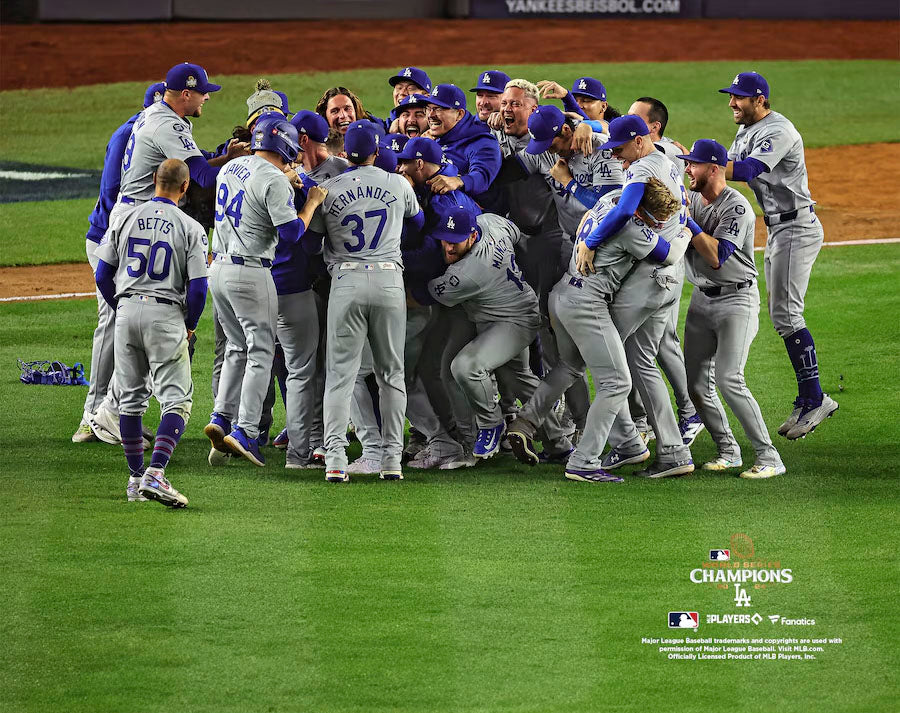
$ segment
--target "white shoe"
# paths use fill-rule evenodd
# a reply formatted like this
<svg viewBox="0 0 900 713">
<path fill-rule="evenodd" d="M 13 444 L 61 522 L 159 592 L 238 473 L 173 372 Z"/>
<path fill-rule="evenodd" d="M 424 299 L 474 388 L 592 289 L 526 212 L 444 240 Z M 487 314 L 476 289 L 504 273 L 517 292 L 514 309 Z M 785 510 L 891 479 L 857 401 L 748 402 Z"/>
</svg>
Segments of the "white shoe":
<svg viewBox="0 0 900 713">
<path fill-rule="evenodd" d="M 116 445 L 121 443 L 121 435 L 117 416 L 112 414 L 103 404 L 96 413 L 88 417 L 88 422 L 91 429 L 100 441 L 108 444 Z"/>
<path fill-rule="evenodd" d="M 345 474 L 380 474 L 381 470 L 381 462 L 369 458 L 361 457 L 349 464 L 345 470 Z"/>
<path fill-rule="evenodd" d="M 83 417 L 78 428 L 73 435 L 71 439 L 73 443 L 79 443 L 94 442 L 99 440 L 87 420 Z"/>
<path fill-rule="evenodd" d="M 702 465 L 702 470 L 713 471 L 723 471 L 728 469 L 737 468 L 742 466 L 742 459 L 732 460 L 719 456 L 715 460 L 707 462 Z"/>
<path fill-rule="evenodd" d="M 315 460 L 319 463 L 321 467 L 325 467 L 326 450 L 322 445 L 312 450 L 312 455 Z"/>
<path fill-rule="evenodd" d="M 345 483 L 350 481 L 349 475 L 343 470 L 326 470 L 325 475 L 325 479 L 327 482 L 338 483 Z"/>
<path fill-rule="evenodd" d="M 127 498 L 128 502 L 145 502 L 149 500 L 139 492 L 139 488 L 141 481 L 141 477 L 135 476 L 129 478 L 126 490 Z"/>
<path fill-rule="evenodd" d="M 798 396 L 794 403 L 794 409 L 788 417 L 785 422 L 784 421 L 778 429 L 779 435 L 786 436 L 789 431 L 796 425 L 803 410 L 806 400 Z"/>
<path fill-rule="evenodd" d="M 430 469 L 451 470 L 465 467 L 469 467 L 469 459 L 465 453 L 460 453 L 448 456 L 437 456 L 431 453 L 430 449 L 425 449 L 414 459 L 408 462 L 406 466 L 417 469 Z M 474 465 L 475 458 L 471 456 L 472 465 Z"/>
<path fill-rule="evenodd" d="M 208 462 L 210 466 L 216 467 L 228 465 L 233 462 L 233 454 L 224 452 L 212 447 L 208 456 Z"/>
<path fill-rule="evenodd" d="M 823 401 L 817 406 L 809 407 L 805 407 L 801 413 L 795 425 L 786 433 L 786 437 L 790 440 L 795 440 L 799 438 L 803 438 L 810 433 L 827 418 L 829 418 L 838 410 L 839 406 L 828 394 L 823 394 Z"/>
<path fill-rule="evenodd" d="M 150 467 L 145 470 L 138 490 L 139 494 L 173 508 L 182 508 L 187 506 L 189 500 L 173 487 L 165 477 L 163 469 Z"/>
<path fill-rule="evenodd" d="M 752 466 L 750 469 L 740 473 L 739 477 L 746 479 L 765 479 L 784 474 L 787 471 L 784 465 L 773 466 L 771 465 L 757 465 Z"/>
</svg>

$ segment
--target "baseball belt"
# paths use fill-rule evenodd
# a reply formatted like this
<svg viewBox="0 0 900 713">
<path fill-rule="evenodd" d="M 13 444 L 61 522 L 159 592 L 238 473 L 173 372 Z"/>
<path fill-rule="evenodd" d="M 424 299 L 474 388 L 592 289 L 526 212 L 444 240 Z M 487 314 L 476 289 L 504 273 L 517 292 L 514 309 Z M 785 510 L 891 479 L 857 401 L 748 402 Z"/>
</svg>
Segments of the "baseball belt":
<svg viewBox="0 0 900 713">
<path fill-rule="evenodd" d="M 270 259 L 226 254 L 222 253 L 214 253 L 214 260 L 220 262 L 231 262 L 232 264 L 253 267 L 271 268 L 272 262 Z"/>
<path fill-rule="evenodd" d="M 120 296 L 119 299 L 136 299 L 139 301 L 146 302 L 150 300 L 155 300 L 157 303 L 165 305 L 173 305 L 178 304 L 174 301 L 169 299 L 158 297 L 139 294 L 127 293 Z"/>
<path fill-rule="evenodd" d="M 764 223 L 769 226 L 794 220 L 798 215 L 807 211 L 806 207 L 772 216 L 764 216 Z M 815 213 L 814 206 L 810 205 L 808 208 L 808 213 Z"/>
<path fill-rule="evenodd" d="M 707 296 L 712 297 L 719 296 L 725 294 L 733 293 L 751 286 L 755 283 L 752 279 L 744 282 L 721 286 L 707 287 L 699 287 L 700 291 Z"/>
</svg>

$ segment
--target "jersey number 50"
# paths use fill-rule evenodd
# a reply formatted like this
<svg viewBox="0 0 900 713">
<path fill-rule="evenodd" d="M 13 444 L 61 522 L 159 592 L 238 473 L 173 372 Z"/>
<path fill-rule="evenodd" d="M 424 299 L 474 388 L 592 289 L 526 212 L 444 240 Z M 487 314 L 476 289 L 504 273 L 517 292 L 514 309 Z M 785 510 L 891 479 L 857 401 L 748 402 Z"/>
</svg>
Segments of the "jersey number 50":
<svg viewBox="0 0 900 713">
<path fill-rule="evenodd" d="M 147 277 L 155 281 L 165 280 L 169 275 L 173 251 L 170 243 L 159 241 L 152 244 L 148 238 L 140 238 L 129 236 L 127 244 L 127 257 L 138 259 L 135 266 L 129 264 L 127 268 L 128 275 L 135 278 L 140 277 L 146 273 Z"/>
</svg>

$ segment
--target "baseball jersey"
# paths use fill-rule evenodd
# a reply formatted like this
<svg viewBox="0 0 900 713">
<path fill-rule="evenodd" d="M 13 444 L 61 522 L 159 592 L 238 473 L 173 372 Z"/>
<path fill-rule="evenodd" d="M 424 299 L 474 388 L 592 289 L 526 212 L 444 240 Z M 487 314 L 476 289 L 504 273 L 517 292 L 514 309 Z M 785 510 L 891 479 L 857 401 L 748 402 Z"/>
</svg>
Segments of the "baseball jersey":
<svg viewBox="0 0 900 713">
<path fill-rule="evenodd" d="M 528 174 L 540 174 L 549 185 L 557 210 L 560 228 L 567 234 L 571 236 L 577 232 L 580 221 L 587 209 L 573 194 L 566 190 L 564 185 L 552 178 L 550 171 L 558 160 L 558 156 L 548 151 L 538 155 L 530 154 L 523 150 L 517 155 Z M 612 185 L 620 186 L 623 182 L 623 173 L 620 161 L 613 158 L 611 150 L 596 149 L 588 156 L 578 151 L 566 160 L 573 177 L 578 183 L 589 188 Z M 599 134 L 594 134 L 596 144 L 604 143 Z"/>
<path fill-rule="evenodd" d="M 388 173 L 377 167 L 370 165 L 356 167 L 324 182 L 320 185 L 329 191 L 326 199 L 317 209 L 309 226 L 312 231 L 326 234 L 324 257 L 329 269 L 339 262 L 393 262 L 402 267 L 400 243 L 404 219 L 419 214 L 420 208 L 412 187 L 406 177 Z"/>
<path fill-rule="evenodd" d="M 302 172 L 317 184 L 334 177 L 346 170 L 350 165 L 349 161 L 338 156 L 330 156 L 309 172 Z"/>
<path fill-rule="evenodd" d="M 153 174 L 164 160 L 173 158 L 185 161 L 194 156 L 204 156 L 193 140 L 191 121 L 181 117 L 162 100 L 145 109 L 135 122 L 122 161 L 121 195 L 140 201 L 145 201 L 154 197 Z"/>
<path fill-rule="evenodd" d="M 521 227 L 536 231 L 547 217 L 553 203 L 552 192 L 546 182 L 539 175 L 531 174 L 526 180 L 510 182 L 503 187 L 506 193 L 506 207 L 510 219 Z M 521 137 L 512 136 L 498 130 L 491 130 L 498 142 L 503 159 L 516 155 L 528 145 L 531 136 L 527 133 Z"/>
<path fill-rule="evenodd" d="M 96 254 L 99 259 L 116 268 L 116 298 L 129 293 L 169 299 L 184 306 L 187 280 L 207 277 L 207 239 L 205 230 L 198 222 L 184 213 L 171 201 L 161 198 L 154 198 L 118 218 L 114 218 Z"/>
<path fill-rule="evenodd" d="M 509 220 L 493 214 L 482 214 L 475 218 L 482 234 L 466 255 L 454 264 L 449 265 L 443 275 L 429 282 L 428 291 L 436 301 L 446 306 L 462 305 L 470 320 L 477 325 L 495 322 L 507 322 L 531 329 L 538 329 L 541 323 L 537 297 L 533 290 L 524 280 L 516 262 L 514 249 L 522 234 Z"/>
<path fill-rule="evenodd" d="M 666 137 L 661 137 L 658 141 L 654 142 L 655 147 L 667 156 L 675 165 L 678 170 L 680 175 L 684 175 L 686 169 L 686 165 L 683 159 L 678 158 L 679 155 L 683 155 L 683 152 L 676 146 L 672 140 Z"/>
<path fill-rule="evenodd" d="M 584 276 L 577 271 L 576 262 L 578 247 L 613 207 L 621 195 L 621 190 L 614 190 L 602 197 L 595 206 L 585 216 L 576 240 L 567 271 L 567 276 L 574 279 L 588 295 L 612 295 L 616 293 L 636 261 L 645 258 L 652 250 L 656 242 L 653 230 L 642 221 L 632 216 L 621 230 L 611 238 L 603 242 L 596 248 L 593 263 L 595 272 Z"/>
<path fill-rule="evenodd" d="M 771 216 L 807 207 L 814 204 L 809 192 L 807 172 L 802 138 L 790 121 L 778 112 L 771 111 L 767 116 L 752 125 L 740 127 L 728 152 L 729 159 L 735 161 L 751 157 L 765 164 L 768 169 L 748 183 L 765 215 Z"/>
<path fill-rule="evenodd" d="M 631 163 L 625 173 L 625 185 L 638 182 L 647 183 L 653 176 L 662 182 L 681 204 L 682 208 L 667 220 L 663 224 L 657 231 L 662 237 L 670 241 L 678 236 L 687 219 L 686 207 L 687 203 L 686 194 L 682 176 L 675 165 L 660 151 L 653 152 Z"/>
<path fill-rule="evenodd" d="M 718 239 L 724 239 L 735 245 L 736 249 L 717 270 L 710 267 L 696 249 L 689 248 L 685 255 L 686 274 L 690 282 L 700 287 L 720 286 L 744 282 L 754 279 L 758 275 L 753 256 L 755 219 L 750 202 L 734 188 L 727 185 L 715 201 L 707 205 L 699 192 L 692 192 L 690 196 L 690 209 L 692 217 L 706 233 Z"/>
<path fill-rule="evenodd" d="M 214 252 L 249 257 L 273 259 L 278 239 L 276 227 L 297 220 L 297 212 L 294 202 L 294 189 L 286 175 L 267 160 L 257 155 L 251 155 L 234 159 L 221 168 L 217 176 L 215 222 L 213 237 Z"/>
</svg>

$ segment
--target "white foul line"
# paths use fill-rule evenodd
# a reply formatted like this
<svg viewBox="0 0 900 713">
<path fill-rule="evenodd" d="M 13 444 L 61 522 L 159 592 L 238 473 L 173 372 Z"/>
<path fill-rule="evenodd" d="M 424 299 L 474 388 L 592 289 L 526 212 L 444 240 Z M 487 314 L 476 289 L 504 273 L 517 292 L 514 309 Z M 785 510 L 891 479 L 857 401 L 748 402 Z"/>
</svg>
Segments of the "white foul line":
<svg viewBox="0 0 900 713">
<path fill-rule="evenodd" d="M 78 293 L 69 293 L 25 296 L 7 297 L 0 298 L 0 302 L 34 301 L 58 299 L 83 298 L 95 296 L 96 292 L 80 292 Z M 827 242 L 823 243 L 823 247 L 836 247 L 861 245 L 884 244 L 900 243 L 900 238 L 884 238 L 882 239 L 865 239 L 859 240 Z M 757 252 L 764 251 L 765 247 L 755 247 L 753 250 Z"/>
</svg>

